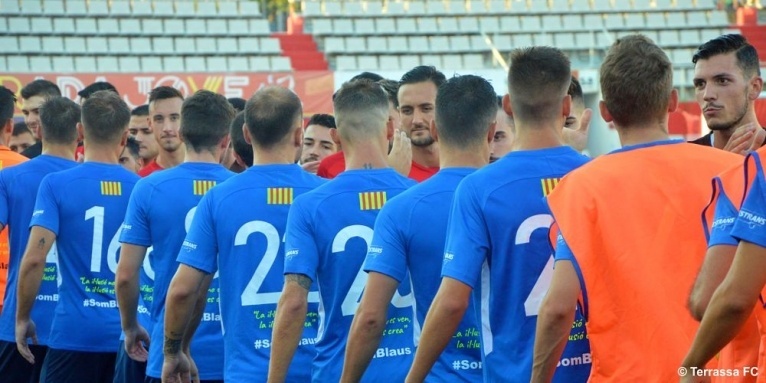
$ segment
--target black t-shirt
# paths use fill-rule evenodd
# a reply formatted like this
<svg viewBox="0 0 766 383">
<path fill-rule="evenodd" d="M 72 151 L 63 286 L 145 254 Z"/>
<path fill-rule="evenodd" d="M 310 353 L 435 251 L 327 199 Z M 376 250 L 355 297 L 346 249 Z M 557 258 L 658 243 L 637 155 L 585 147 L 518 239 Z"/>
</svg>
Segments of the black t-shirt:
<svg viewBox="0 0 766 383">
<path fill-rule="evenodd" d="M 30 146 L 20 154 L 24 156 L 31 159 L 41 155 L 42 151 L 42 143 L 43 142 L 39 141 L 38 142 Z"/>
<path fill-rule="evenodd" d="M 706 146 L 712 146 L 712 140 L 711 140 L 713 132 L 711 130 L 711 132 L 695 140 L 688 142 L 691 143 Z"/>
</svg>

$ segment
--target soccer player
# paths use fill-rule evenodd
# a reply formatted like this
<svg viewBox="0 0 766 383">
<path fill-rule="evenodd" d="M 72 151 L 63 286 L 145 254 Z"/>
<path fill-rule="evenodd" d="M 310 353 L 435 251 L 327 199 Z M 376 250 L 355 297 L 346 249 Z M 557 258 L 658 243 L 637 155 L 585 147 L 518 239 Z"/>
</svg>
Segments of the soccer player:
<svg viewBox="0 0 766 383">
<path fill-rule="evenodd" d="M 149 109 L 148 105 L 142 105 L 135 108 L 131 111 L 131 120 L 129 128 L 129 132 L 136 140 L 139 144 L 139 155 L 142 167 L 147 165 L 156 159 L 159 150 L 157 140 L 149 124 Z"/>
<path fill-rule="evenodd" d="M 33 158 L 41 154 L 42 148 L 39 111 L 39 108 L 46 99 L 61 96 L 60 88 L 55 84 L 47 80 L 39 79 L 31 82 L 23 87 L 20 93 L 23 101 L 22 110 L 27 127 L 31 130 L 38 141 L 22 153 L 25 157 Z"/>
<path fill-rule="evenodd" d="M 10 258 L 8 272 L 8 286 L 5 296 L 5 305 L 0 318 L 0 375 L 9 382 L 32 383 L 39 382 L 42 363 L 28 364 L 16 349 L 15 334 L 16 290 L 19 268 L 29 235 L 29 225 L 35 202 L 31 196 L 36 196 L 41 181 L 46 174 L 69 169 L 77 164 L 73 161 L 78 136 L 76 127 L 80 120 L 80 107 L 70 99 L 57 97 L 48 100 L 40 106 L 41 129 L 43 130 L 43 153 L 31 161 L 0 171 L 0 226 L 8 226 L 10 243 Z M 31 315 L 36 324 L 38 335 L 37 344 L 29 347 L 36 360 L 42 361 L 45 356 L 58 289 L 54 250 L 46 259 L 43 281 L 37 297 L 38 301 Z M 5 112 L 13 113 L 13 102 L 6 106 Z M 7 97 L 10 92 L 4 93 L 0 89 L 0 98 Z"/>
<path fill-rule="evenodd" d="M 539 303 L 548 286 L 553 262 L 549 246 L 547 230 L 553 220 L 542 199 L 565 174 L 587 162 L 587 158 L 561 143 L 565 118 L 570 114 L 571 99 L 567 94 L 571 76 L 569 59 L 556 48 L 536 47 L 513 51 L 508 75 L 509 93 L 504 99 L 504 110 L 515 119 L 515 133 L 514 150 L 493 164 L 466 177 L 455 192 L 447 233 L 441 284 L 426 319 L 418 350 L 407 381 L 422 382 L 434 363 L 453 337 L 473 295 L 475 309 L 473 314 L 482 324 L 481 341 L 473 340 L 472 345 L 481 344 L 484 381 L 501 381 L 513 376 L 515 381 L 527 381 L 531 373 L 533 341 Z M 588 345 L 579 329 L 569 319 L 573 340 L 570 344 L 556 379 L 561 382 L 585 382 L 590 366 L 587 362 Z M 580 363 L 563 362 L 571 359 Z"/>
<path fill-rule="evenodd" d="M 104 81 L 97 81 L 87 86 L 78 92 L 77 94 L 80 98 L 80 104 L 81 104 L 94 93 L 100 91 L 111 91 L 117 94 L 120 94 L 115 87 L 111 83 Z"/>
<path fill-rule="evenodd" d="M 418 327 L 423 323 L 441 281 L 439 266 L 442 262 L 449 214 L 455 189 L 464 177 L 486 164 L 489 157 L 489 146 L 496 123 L 497 107 L 496 96 L 492 85 L 481 77 L 469 75 L 452 78 L 439 87 L 436 99 L 436 116 L 430 134 L 440 145 L 440 171 L 424 182 L 406 191 L 385 205 L 376 221 L 373 238 L 364 268 L 369 274 L 364 293 L 349 333 L 342 382 L 358 382 L 376 352 L 385 328 L 389 304 L 400 283 L 412 281 Z M 461 322 L 457 334 L 428 375 L 430 380 L 442 382 L 473 382 L 482 381 L 479 324 L 471 311 Z"/>
<path fill-rule="evenodd" d="M 116 287 L 125 338 L 125 349 L 130 357 L 137 361 L 145 361 L 147 356 L 142 340 L 150 344 L 146 374 L 148 383 L 160 382 L 162 376 L 165 297 L 171 280 L 177 269 L 176 259 L 200 200 L 213 186 L 226 180 L 233 174 L 218 163 L 227 144 L 228 130 L 235 113 L 233 108 L 223 96 L 204 90 L 196 93 L 184 101 L 181 111 L 180 137 L 185 144 L 185 162 L 174 168 L 142 179 L 136 186 L 132 194 L 120 240 L 122 244 L 122 253 L 118 266 Z M 190 347 L 200 373 L 199 379 L 206 382 L 223 381 L 223 343 L 217 297 L 205 295 L 204 318 Z M 154 274 L 154 284 L 151 296 L 151 320 L 154 325 L 149 343 L 146 330 L 137 320 L 138 295 L 145 294 L 140 285 L 141 270 L 149 247 L 154 248 L 149 260 Z M 217 291 L 218 280 L 211 283 L 211 291 Z"/>
<path fill-rule="evenodd" d="M 513 118 L 506 113 L 502 108 L 502 96 L 497 96 L 498 105 L 495 123 L 494 137 L 490 145 L 490 153 L 489 162 L 493 163 L 501 158 L 511 151 L 512 147 L 515 127 L 514 126 Z"/>
<path fill-rule="evenodd" d="M 570 86 L 567 93 L 572 97 L 572 105 L 570 113 L 565 122 L 563 133 L 563 138 L 565 143 L 582 154 L 587 148 L 588 140 L 588 131 L 592 114 L 592 110 L 585 107 L 583 91 L 579 80 L 574 76 L 572 76 Z"/>
<path fill-rule="evenodd" d="M 123 166 L 127 170 L 131 172 L 136 173 L 140 170 L 140 146 L 137 140 L 133 137 L 129 136 L 126 142 L 126 145 L 123 151 L 120 155 L 119 160 L 119 164 Z"/>
<path fill-rule="evenodd" d="M 14 124 L 13 129 L 12 135 L 8 145 L 13 152 L 20 153 L 36 143 L 37 141 L 27 126 L 25 122 L 19 122 Z"/>
<path fill-rule="evenodd" d="M 263 381 L 267 373 L 271 344 L 271 330 L 283 280 L 282 275 L 284 258 L 282 249 L 287 215 L 294 198 L 320 185 L 323 180 L 302 170 L 293 160 L 302 143 L 302 109 L 300 99 L 290 90 L 280 87 L 267 87 L 256 92 L 246 104 L 244 138 L 252 144 L 255 155 L 255 165 L 213 189 L 204 196 L 197 209 L 190 230 L 178 255 L 179 267 L 167 295 L 165 327 L 163 382 L 180 382 L 179 377 L 188 374 L 187 356 L 182 347 L 183 338 L 190 333 L 186 328 L 200 291 L 207 291 L 207 282 L 214 273 L 219 272 L 221 313 L 224 330 L 225 382 Z M 307 382 L 310 378 L 310 363 L 313 355 L 318 316 L 317 305 L 311 306 L 312 316 L 305 325 L 301 321 L 302 345 L 288 375 L 290 382 Z M 193 328 L 199 320 L 195 315 L 188 327 Z"/>
<path fill-rule="evenodd" d="M 95 92 L 82 106 L 82 122 L 77 128 L 83 133 L 86 147 L 84 163 L 71 169 L 47 175 L 42 181 L 30 224 L 29 242 L 22 261 L 18 282 L 16 321 L 16 344 L 23 357 L 31 363 L 43 363 L 43 375 L 40 381 L 48 383 L 111 382 L 113 378 L 118 339 L 120 335 L 120 323 L 113 283 L 120 250 L 118 240 L 130 193 L 138 177 L 118 165 L 118 158 L 127 140 L 130 111 L 126 104 L 112 91 Z M 28 339 L 37 340 L 36 326 L 30 315 L 39 292 L 48 253 L 55 242 L 58 250 L 59 294 L 48 343 L 49 349 L 44 361 L 36 360 L 28 347 Z"/>
<path fill-rule="evenodd" d="M 336 128 L 334 116 L 326 114 L 314 114 L 308 122 L 304 132 L 303 144 L 300 163 L 305 170 L 315 174 L 321 160 L 336 152 L 336 146 L 329 131 Z"/>
<path fill-rule="evenodd" d="M 152 90 L 149 95 L 149 128 L 154 134 L 158 150 L 157 157 L 142 168 L 139 172 L 140 177 L 145 177 L 154 172 L 176 166 L 183 162 L 185 152 L 182 147 L 183 143 L 178 134 L 180 123 L 180 113 L 183 100 L 183 96 L 177 89 L 167 86 L 161 86 Z"/>
<path fill-rule="evenodd" d="M 412 167 L 408 176 L 416 181 L 421 182 L 434 174 L 438 171 L 439 158 L 438 145 L 431 135 L 430 128 L 435 112 L 435 100 L 438 87 L 446 81 L 445 75 L 432 66 L 418 66 L 404 74 L 400 80 L 400 85 L 398 91 L 398 101 L 401 120 L 401 128 L 411 140 L 412 148 Z"/>
<path fill-rule="evenodd" d="M 694 83 L 696 97 L 711 133 L 691 142 L 743 154 L 762 145 L 766 134 L 761 127 L 755 112 L 755 102 L 759 97 L 763 87 L 763 81 L 758 72 L 758 65 L 753 70 L 752 61 L 758 57 L 757 50 L 740 34 L 727 34 L 713 39 L 701 45 L 695 53 L 691 61 L 695 64 Z"/>
<path fill-rule="evenodd" d="M 244 112 L 239 112 L 232 122 L 230 129 L 230 142 L 234 153 L 235 161 L 234 165 L 229 169 L 237 173 L 241 173 L 253 165 L 253 161 L 254 153 L 253 148 L 249 142 L 245 139 L 244 132 L 246 129 L 244 121 Z"/>
<path fill-rule="evenodd" d="M 630 35 L 619 39 L 611 46 L 600 69 L 600 81 L 603 97 L 599 111 L 606 122 L 613 122 L 619 134 L 622 148 L 600 157 L 566 176 L 546 199 L 558 226 L 555 267 L 550 287 L 540 308 L 536 334 L 533 382 L 548 382 L 552 377 L 569 334 L 578 300 L 584 312 L 594 365 L 589 382 L 621 381 L 668 382 L 678 379 L 678 367 L 698 325 L 688 313 L 687 299 L 704 254 L 706 242 L 699 224 L 700 213 L 709 199 L 709 185 L 712 177 L 742 160 L 740 155 L 668 139 L 667 115 L 676 109 L 678 97 L 672 85 L 673 66 L 662 50 L 649 39 L 640 35 Z M 694 171 L 689 171 L 689 164 L 694 164 Z"/>
<path fill-rule="evenodd" d="M 324 308 L 312 368 L 312 382 L 335 382 L 340 381 L 347 336 L 367 278 L 362 267 L 372 237 L 374 220 L 385 203 L 415 183 L 388 167 L 386 155 L 393 128 L 388 117 L 388 99 L 380 85 L 366 80 L 357 80 L 343 85 L 336 95 L 334 105 L 338 136 L 345 152 L 347 170 L 330 182 L 296 199 L 288 217 L 285 245 L 285 282 L 274 326 L 268 382 L 283 382 L 296 348 L 301 340 L 301 332 L 306 319 L 307 299 L 312 282 L 318 283 L 320 294 L 320 307 Z M 402 381 L 413 352 L 412 300 L 398 296 L 392 301 L 393 305 L 388 313 L 391 323 L 384 329 L 387 333 L 367 373 L 367 378 L 373 381 Z"/>
</svg>

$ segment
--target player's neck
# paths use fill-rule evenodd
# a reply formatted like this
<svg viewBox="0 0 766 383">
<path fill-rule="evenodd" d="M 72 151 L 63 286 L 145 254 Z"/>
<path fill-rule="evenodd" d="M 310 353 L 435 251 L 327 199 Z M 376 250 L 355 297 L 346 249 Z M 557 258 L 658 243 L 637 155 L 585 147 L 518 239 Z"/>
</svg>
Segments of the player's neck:
<svg viewBox="0 0 766 383">
<path fill-rule="evenodd" d="M 381 147 L 376 143 L 370 142 L 368 143 L 360 143 L 353 145 L 348 145 L 344 146 L 344 154 L 346 165 L 346 170 L 367 169 L 377 169 L 389 167 L 386 155 L 382 152 Z"/>
<path fill-rule="evenodd" d="M 180 148 L 173 152 L 161 150 L 155 160 L 156 162 L 161 168 L 166 169 L 171 168 L 180 164 L 184 161 L 184 151 Z"/>
<path fill-rule="evenodd" d="M 283 148 L 276 147 L 272 149 L 257 148 L 253 145 L 253 165 L 266 165 L 289 164 L 295 164 L 295 154 L 297 149 L 295 147 L 291 146 Z"/>
<path fill-rule="evenodd" d="M 563 146 L 561 131 L 564 128 L 558 128 L 542 126 L 528 126 L 517 124 L 516 126 L 514 139 L 512 147 L 512 151 L 523 150 L 533 150 L 550 148 Z"/>
<path fill-rule="evenodd" d="M 425 167 L 440 167 L 440 159 L 439 146 L 438 142 L 435 142 L 430 145 L 426 147 L 418 146 L 412 146 L 412 158 L 413 162 Z"/>
<path fill-rule="evenodd" d="M 220 159 L 219 153 L 215 153 L 208 150 L 204 150 L 200 152 L 196 152 L 196 151 L 187 147 L 187 150 L 183 162 L 186 163 L 209 163 L 216 164 L 220 163 L 219 157 Z"/>
<path fill-rule="evenodd" d="M 478 148 L 473 146 L 469 146 L 464 148 L 454 148 L 443 145 L 440 148 L 439 159 L 440 161 L 439 165 L 440 169 L 453 168 L 480 168 L 488 164 L 490 155 L 489 148 Z"/>
<path fill-rule="evenodd" d="M 740 127 L 746 125 L 751 124 L 760 128 L 760 124 L 754 111 L 751 109 L 742 119 L 734 125 L 727 129 L 721 130 L 717 130 L 713 131 L 713 144 L 715 148 L 723 149 L 727 145 L 729 140 L 735 131 Z"/>
<path fill-rule="evenodd" d="M 52 144 L 44 142 L 43 147 L 42 154 L 70 160 L 72 160 L 75 158 L 76 146 L 68 145 L 62 145 Z"/>
<path fill-rule="evenodd" d="M 666 122 L 652 124 L 631 126 L 626 128 L 616 125 L 615 126 L 619 136 L 620 142 L 623 147 L 643 144 L 670 139 L 669 138 Z"/>
<path fill-rule="evenodd" d="M 119 164 L 119 158 L 121 151 L 114 151 L 116 145 L 102 146 L 96 146 L 88 145 L 86 141 L 84 151 L 84 162 L 93 162 L 109 164 Z"/>
</svg>

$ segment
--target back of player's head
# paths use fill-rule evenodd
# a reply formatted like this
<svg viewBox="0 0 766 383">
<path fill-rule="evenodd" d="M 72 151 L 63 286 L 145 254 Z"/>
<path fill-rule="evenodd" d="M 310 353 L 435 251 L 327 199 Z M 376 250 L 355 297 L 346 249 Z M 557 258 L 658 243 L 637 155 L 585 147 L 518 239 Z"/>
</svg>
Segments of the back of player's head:
<svg viewBox="0 0 766 383">
<path fill-rule="evenodd" d="M 377 81 L 383 88 L 386 92 L 389 102 L 392 103 L 395 108 L 399 107 L 397 95 L 398 95 L 399 83 L 398 81 L 386 79 L 382 79 L 384 80 Z"/>
<path fill-rule="evenodd" d="M 571 76 L 571 82 L 567 92 L 567 94 L 571 96 L 573 103 L 584 103 L 584 98 L 583 91 L 581 85 L 579 81 L 575 76 Z"/>
<path fill-rule="evenodd" d="M 99 82 L 95 82 L 89 85 L 77 93 L 82 99 L 86 99 L 91 96 L 95 92 L 104 90 L 111 91 L 118 94 L 117 90 L 111 83 L 103 81 Z"/>
<path fill-rule="evenodd" d="M 306 125 L 307 127 L 311 125 L 317 125 L 322 126 L 328 128 L 336 128 L 336 122 L 334 116 L 327 114 L 313 114 Z"/>
<path fill-rule="evenodd" d="M 8 120 L 13 118 L 16 100 L 16 97 L 13 92 L 4 86 L 0 86 L 0 125 L 4 125 Z"/>
<path fill-rule="evenodd" d="M 337 93 L 334 103 L 335 118 L 339 135 L 344 140 L 352 143 L 377 137 L 384 132 L 389 113 L 388 97 L 383 89 L 378 83 L 367 80 L 358 80 L 345 83 Z"/>
<path fill-rule="evenodd" d="M 77 131 L 77 125 L 81 120 L 81 107 L 73 101 L 64 97 L 54 97 L 45 101 L 39 108 L 41 127 L 43 134 L 43 139 L 45 143 L 66 145 L 76 142 L 78 138 Z"/>
<path fill-rule="evenodd" d="M 513 114 L 516 119 L 532 121 L 547 121 L 560 115 L 559 111 L 571 83 L 571 73 L 570 62 L 566 55 L 558 49 L 550 47 L 539 46 L 535 47 L 515 49 L 511 54 L 511 62 L 508 74 L 508 85 Z"/>
<path fill-rule="evenodd" d="M 618 39 L 609 49 L 600 69 L 600 83 L 604 105 L 616 124 L 626 126 L 641 123 L 648 123 L 666 118 L 671 94 L 673 90 L 672 80 L 673 70 L 671 62 L 663 51 L 647 37 L 640 35 L 630 35 Z"/>
<path fill-rule="evenodd" d="M 378 74 L 371 72 L 369 72 L 365 71 L 352 77 L 349 81 L 365 80 L 369 80 L 375 82 L 377 82 L 383 80 L 385 78 Z"/>
<path fill-rule="evenodd" d="M 25 122 L 21 121 L 14 124 L 13 127 L 12 136 L 14 137 L 26 134 L 30 134 L 31 135 L 33 134 L 31 130 L 30 130 Z M 78 121 L 79 123 L 79 117 L 78 119 L 77 123 Z"/>
<path fill-rule="evenodd" d="M 237 112 L 241 112 L 244 111 L 246 100 L 242 98 L 236 97 L 232 98 L 228 98 L 227 100 Z"/>
<path fill-rule="evenodd" d="M 446 77 L 443 73 L 439 71 L 433 66 L 417 66 L 404 74 L 399 81 L 399 85 L 413 84 L 427 81 L 431 81 L 437 88 L 446 82 Z"/>
<path fill-rule="evenodd" d="M 130 121 L 130 110 L 125 102 L 116 93 L 109 91 L 100 91 L 91 95 L 82 105 L 81 118 L 84 129 L 85 140 L 100 144 L 110 144 L 118 142 L 126 131 Z"/>
<path fill-rule="evenodd" d="M 147 116 L 149 115 L 149 111 L 148 104 L 144 104 L 134 108 L 131 112 L 131 116 L 136 116 L 140 117 Z"/>
<path fill-rule="evenodd" d="M 293 130 L 301 127 L 302 105 L 300 100 L 295 93 L 283 87 L 271 86 L 259 90 L 246 102 L 245 113 L 245 122 L 254 144 L 260 148 L 269 149 L 284 141 Z"/>
<path fill-rule="evenodd" d="M 497 96 L 491 84 L 483 78 L 475 75 L 465 75 L 461 76 L 455 76 L 438 88 L 436 99 L 436 114 L 435 118 L 439 141 L 454 148 L 466 148 L 486 140 L 489 126 L 496 118 L 498 108 L 497 103 Z"/>
<path fill-rule="evenodd" d="M 247 167 L 251 167 L 253 165 L 254 155 L 252 146 L 246 142 L 243 131 L 243 127 L 245 118 L 245 112 L 239 112 L 232 121 L 230 129 L 230 140 L 235 153 L 240 157 Z"/>
<path fill-rule="evenodd" d="M 136 138 L 132 137 L 133 136 L 128 136 L 125 148 L 124 149 L 130 156 L 134 158 L 135 162 L 139 160 L 139 155 L 140 145 Z"/>
<path fill-rule="evenodd" d="M 706 60 L 715 56 L 727 54 L 734 52 L 736 55 L 737 63 L 745 77 L 760 76 L 760 69 L 758 53 L 754 47 L 740 34 L 727 34 L 715 38 L 706 42 L 700 46 L 693 56 L 692 61 L 695 65 L 700 60 Z"/>
<path fill-rule="evenodd" d="M 21 91 L 21 95 L 22 99 L 28 99 L 35 96 L 42 96 L 43 98 L 56 97 L 61 97 L 61 90 L 57 85 L 50 81 L 42 79 L 38 79 L 31 82 L 24 86 Z"/>
<path fill-rule="evenodd" d="M 229 132 L 231 122 L 236 113 L 234 109 L 224 96 L 207 90 L 200 90 L 184 100 L 181 111 L 181 122 L 180 133 L 184 141 L 190 149 L 198 153 L 205 150 L 210 151 L 214 149 Z"/>
<path fill-rule="evenodd" d="M 183 96 L 179 90 L 170 86 L 160 86 L 152 90 L 149 95 L 149 105 L 156 101 L 175 98 L 179 98 L 183 100 Z"/>
</svg>

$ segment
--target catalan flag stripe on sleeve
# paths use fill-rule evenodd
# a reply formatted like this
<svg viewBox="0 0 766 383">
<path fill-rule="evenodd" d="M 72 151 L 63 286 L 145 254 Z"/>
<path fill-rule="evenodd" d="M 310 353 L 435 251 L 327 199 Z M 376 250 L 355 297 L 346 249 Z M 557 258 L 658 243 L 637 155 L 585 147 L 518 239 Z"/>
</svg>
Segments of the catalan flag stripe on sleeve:
<svg viewBox="0 0 766 383">
<path fill-rule="evenodd" d="M 109 181 L 101 181 L 100 185 L 101 187 L 101 194 L 107 196 L 121 196 L 122 194 L 121 186 L 121 182 Z"/>
<path fill-rule="evenodd" d="M 541 182 L 543 194 L 545 196 L 549 195 L 552 192 L 559 182 L 560 178 L 544 178 L 546 179 L 541 179 Z"/>
<path fill-rule="evenodd" d="M 292 205 L 294 193 L 292 188 L 267 188 L 267 204 L 272 205 Z"/>
<path fill-rule="evenodd" d="M 387 196 L 386 192 L 382 191 L 380 192 L 367 192 L 359 193 L 359 198 L 360 210 L 380 210 L 387 200 Z"/>
</svg>

